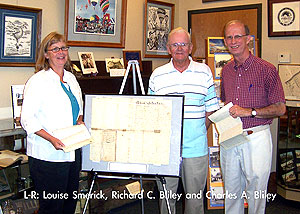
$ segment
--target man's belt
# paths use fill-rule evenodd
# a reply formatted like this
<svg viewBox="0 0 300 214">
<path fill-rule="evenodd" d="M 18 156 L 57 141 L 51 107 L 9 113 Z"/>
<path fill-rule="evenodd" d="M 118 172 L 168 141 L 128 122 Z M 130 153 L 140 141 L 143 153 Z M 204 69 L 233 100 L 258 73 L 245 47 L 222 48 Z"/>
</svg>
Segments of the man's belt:
<svg viewBox="0 0 300 214">
<path fill-rule="evenodd" d="M 260 125 L 262 126 L 258 126 L 246 129 L 243 130 L 243 135 L 247 136 L 248 135 L 252 135 L 250 134 L 256 133 L 269 128 L 271 126 L 269 125 Z"/>
</svg>

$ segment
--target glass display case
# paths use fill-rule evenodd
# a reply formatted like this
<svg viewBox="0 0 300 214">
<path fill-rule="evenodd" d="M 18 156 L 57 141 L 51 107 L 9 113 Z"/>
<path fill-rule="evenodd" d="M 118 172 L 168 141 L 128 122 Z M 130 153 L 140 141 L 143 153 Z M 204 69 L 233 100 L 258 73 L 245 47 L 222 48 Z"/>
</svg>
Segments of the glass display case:
<svg viewBox="0 0 300 214">
<path fill-rule="evenodd" d="M 278 132 L 277 163 L 277 193 L 283 197 L 290 200 L 300 201 L 300 132 L 300 128 L 299 124 L 300 120 L 300 101 L 293 103 L 296 105 L 289 105 L 287 102 L 287 107 L 286 114 L 280 117 Z"/>
</svg>

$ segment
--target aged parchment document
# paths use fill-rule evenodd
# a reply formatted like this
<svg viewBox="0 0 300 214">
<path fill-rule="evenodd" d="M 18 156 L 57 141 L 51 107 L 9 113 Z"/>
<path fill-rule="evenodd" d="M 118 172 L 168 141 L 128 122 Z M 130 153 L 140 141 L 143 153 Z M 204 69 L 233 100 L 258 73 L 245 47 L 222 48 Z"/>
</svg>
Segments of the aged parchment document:
<svg viewBox="0 0 300 214">
<path fill-rule="evenodd" d="M 116 97 L 118 98 L 101 97 L 103 98 L 93 98 L 92 103 L 92 111 L 91 122 L 92 136 L 95 142 L 90 147 L 90 160 L 98 162 L 101 161 L 107 161 L 129 163 L 135 163 L 154 164 L 158 165 L 165 164 L 169 164 L 170 142 L 171 131 L 172 101 L 159 98 L 155 99 L 129 98 Z"/>
<path fill-rule="evenodd" d="M 91 135 L 84 124 L 80 124 L 82 125 L 76 125 L 69 127 L 53 131 L 53 136 L 61 140 L 65 147 L 63 147 L 63 151 L 66 152 L 74 151 L 75 150 L 89 144 L 93 142 Z"/>
<path fill-rule="evenodd" d="M 211 115 L 209 117 L 210 120 L 215 123 L 216 128 L 219 134 L 219 144 L 225 148 L 226 149 L 239 145 L 245 142 L 246 140 L 245 136 L 243 134 L 242 122 L 240 118 L 234 118 L 230 115 L 229 110 L 233 105 L 232 102 L 230 102 L 222 108 L 217 111 Z"/>
</svg>

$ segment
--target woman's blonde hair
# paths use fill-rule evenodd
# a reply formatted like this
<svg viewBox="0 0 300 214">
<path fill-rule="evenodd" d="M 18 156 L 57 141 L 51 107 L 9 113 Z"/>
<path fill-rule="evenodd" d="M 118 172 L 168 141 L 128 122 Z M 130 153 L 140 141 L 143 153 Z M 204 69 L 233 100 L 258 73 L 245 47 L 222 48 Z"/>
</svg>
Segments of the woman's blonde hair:
<svg viewBox="0 0 300 214">
<path fill-rule="evenodd" d="M 51 67 L 49 63 L 48 59 L 46 59 L 45 54 L 50 46 L 54 44 L 59 42 L 63 42 L 66 43 L 65 37 L 62 35 L 56 32 L 51 32 L 44 38 L 39 47 L 37 61 L 35 67 L 35 72 L 39 72 L 41 70 L 47 70 Z M 71 71 L 71 63 L 70 58 L 68 53 L 68 59 L 64 67 L 66 70 Z"/>
</svg>

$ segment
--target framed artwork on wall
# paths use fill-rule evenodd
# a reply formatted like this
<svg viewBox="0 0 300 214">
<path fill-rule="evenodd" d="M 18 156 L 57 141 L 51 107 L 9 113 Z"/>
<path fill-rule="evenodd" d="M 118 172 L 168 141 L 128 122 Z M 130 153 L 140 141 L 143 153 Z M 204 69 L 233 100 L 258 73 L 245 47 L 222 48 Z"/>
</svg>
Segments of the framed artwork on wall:
<svg viewBox="0 0 300 214">
<path fill-rule="evenodd" d="M 163 58 L 169 58 L 169 55 L 166 46 L 169 32 L 173 29 L 174 23 L 174 4 L 168 3 L 152 0 L 146 0 L 145 12 L 144 35 L 144 57 Z"/>
<path fill-rule="evenodd" d="M 1 26 L 0 29 L 0 53 L 0 66 L 11 66 L 28 67 L 35 66 L 37 51 L 39 45 L 41 40 L 41 25 L 42 9 L 0 4 L 0 22 Z"/>
<path fill-rule="evenodd" d="M 126 17 L 127 0 L 103 0 L 97 1 L 75 0 L 65 0 L 65 34 L 68 46 L 100 47 L 123 48 L 125 47 Z"/>
<path fill-rule="evenodd" d="M 293 36 L 299 36 L 300 34 L 300 1 L 298 0 L 268 0 L 268 36 L 270 37 Z"/>
<path fill-rule="evenodd" d="M 300 101 L 300 64 L 279 64 L 278 66 L 278 70 L 279 74 L 282 84 L 286 100 L 293 100 Z"/>
</svg>

